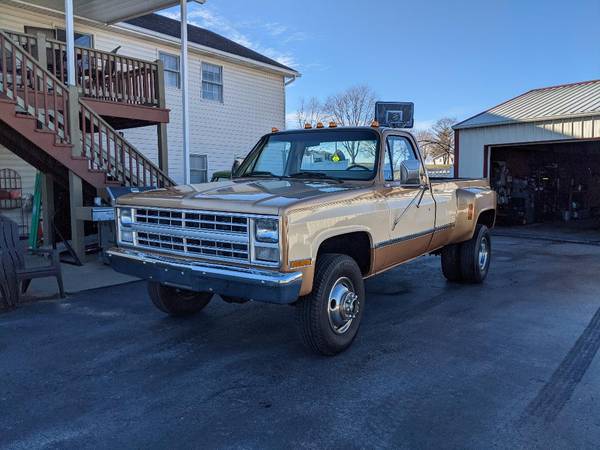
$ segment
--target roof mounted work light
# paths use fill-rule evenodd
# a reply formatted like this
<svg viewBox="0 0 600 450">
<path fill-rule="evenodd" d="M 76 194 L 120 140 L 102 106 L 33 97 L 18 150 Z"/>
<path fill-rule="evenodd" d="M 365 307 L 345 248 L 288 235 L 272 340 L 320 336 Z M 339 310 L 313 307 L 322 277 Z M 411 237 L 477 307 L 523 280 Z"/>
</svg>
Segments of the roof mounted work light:
<svg viewBox="0 0 600 450">
<path fill-rule="evenodd" d="M 382 127 L 401 128 L 412 128 L 414 123 L 414 103 L 410 102 L 376 102 L 375 107 L 375 119 Z"/>
</svg>

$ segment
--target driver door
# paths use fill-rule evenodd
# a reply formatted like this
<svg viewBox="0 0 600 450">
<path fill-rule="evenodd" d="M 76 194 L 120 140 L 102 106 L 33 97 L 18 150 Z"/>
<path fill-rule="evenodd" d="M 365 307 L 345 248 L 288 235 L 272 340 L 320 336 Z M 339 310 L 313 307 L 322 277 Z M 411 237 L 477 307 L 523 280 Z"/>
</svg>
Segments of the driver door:
<svg viewBox="0 0 600 450">
<path fill-rule="evenodd" d="M 435 216 L 435 204 L 424 173 L 419 183 L 411 184 L 403 184 L 400 176 L 402 162 L 408 159 L 414 160 L 419 159 L 412 143 L 407 137 L 396 135 L 389 135 L 386 140 L 385 164 L 384 169 L 385 184 L 383 192 L 389 209 L 389 240 L 381 245 L 379 250 L 378 265 L 381 269 L 395 265 L 421 255 L 427 251 L 433 233 Z"/>
</svg>

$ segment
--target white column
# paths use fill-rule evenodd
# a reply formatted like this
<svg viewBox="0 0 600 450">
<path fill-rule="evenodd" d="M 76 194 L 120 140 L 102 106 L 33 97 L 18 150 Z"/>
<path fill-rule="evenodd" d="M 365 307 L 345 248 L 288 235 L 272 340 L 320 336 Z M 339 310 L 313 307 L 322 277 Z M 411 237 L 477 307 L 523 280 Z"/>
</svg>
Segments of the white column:
<svg viewBox="0 0 600 450">
<path fill-rule="evenodd" d="M 66 24 L 65 28 L 66 32 L 66 47 L 67 69 L 67 84 L 74 87 L 76 83 L 75 78 L 75 63 L 74 40 L 74 32 L 73 9 L 73 0 L 65 0 L 65 20 Z"/>
<path fill-rule="evenodd" d="M 189 134 L 189 113 L 188 90 L 188 50 L 187 27 L 187 0 L 180 0 L 181 18 L 181 44 L 180 69 L 182 81 L 182 113 L 183 135 L 183 159 L 184 181 L 185 185 L 190 182 L 190 157 Z"/>
</svg>

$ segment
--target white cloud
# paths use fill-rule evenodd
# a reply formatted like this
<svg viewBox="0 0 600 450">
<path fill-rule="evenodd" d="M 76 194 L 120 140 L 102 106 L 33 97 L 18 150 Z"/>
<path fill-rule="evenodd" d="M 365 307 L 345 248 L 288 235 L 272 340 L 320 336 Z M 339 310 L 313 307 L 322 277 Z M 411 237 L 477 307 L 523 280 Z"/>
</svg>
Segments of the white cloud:
<svg viewBox="0 0 600 450">
<path fill-rule="evenodd" d="M 209 29 L 228 38 L 239 44 L 249 48 L 287 66 L 293 66 L 297 65 L 295 58 L 289 51 L 280 50 L 272 46 L 266 46 L 262 44 L 257 40 L 252 39 L 247 32 L 242 31 L 245 25 L 236 24 L 224 17 L 205 5 L 201 6 L 195 7 L 188 12 L 188 22 L 193 25 Z M 268 35 L 275 38 L 283 35 L 288 32 L 288 28 L 284 25 L 277 23 L 269 23 L 261 25 Z M 179 12 L 173 12 L 167 11 L 160 14 L 174 19 L 179 20 L 180 16 Z M 294 36 L 299 39 L 301 33 L 291 33 L 290 36 Z M 289 42 L 284 39 L 282 43 Z"/>
</svg>

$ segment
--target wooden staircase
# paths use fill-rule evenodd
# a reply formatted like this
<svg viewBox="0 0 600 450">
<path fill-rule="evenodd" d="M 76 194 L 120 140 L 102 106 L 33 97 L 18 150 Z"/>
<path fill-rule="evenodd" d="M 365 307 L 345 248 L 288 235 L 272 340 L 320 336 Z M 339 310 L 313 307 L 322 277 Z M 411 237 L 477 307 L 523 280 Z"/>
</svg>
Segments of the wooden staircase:
<svg viewBox="0 0 600 450">
<path fill-rule="evenodd" d="M 118 133 L 80 97 L 77 88 L 70 89 L 44 67 L 30 53 L 0 30 L 0 135 L 4 144 L 16 154 L 41 170 L 47 169 L 53 163 L 73 172 L 95 188 L 117 185 L 137 187 L 147 186 L 166 187 L 174 185 L 173 180 Z M 44 168 L 40 167 L 44 161 Z"/>
</svg>

